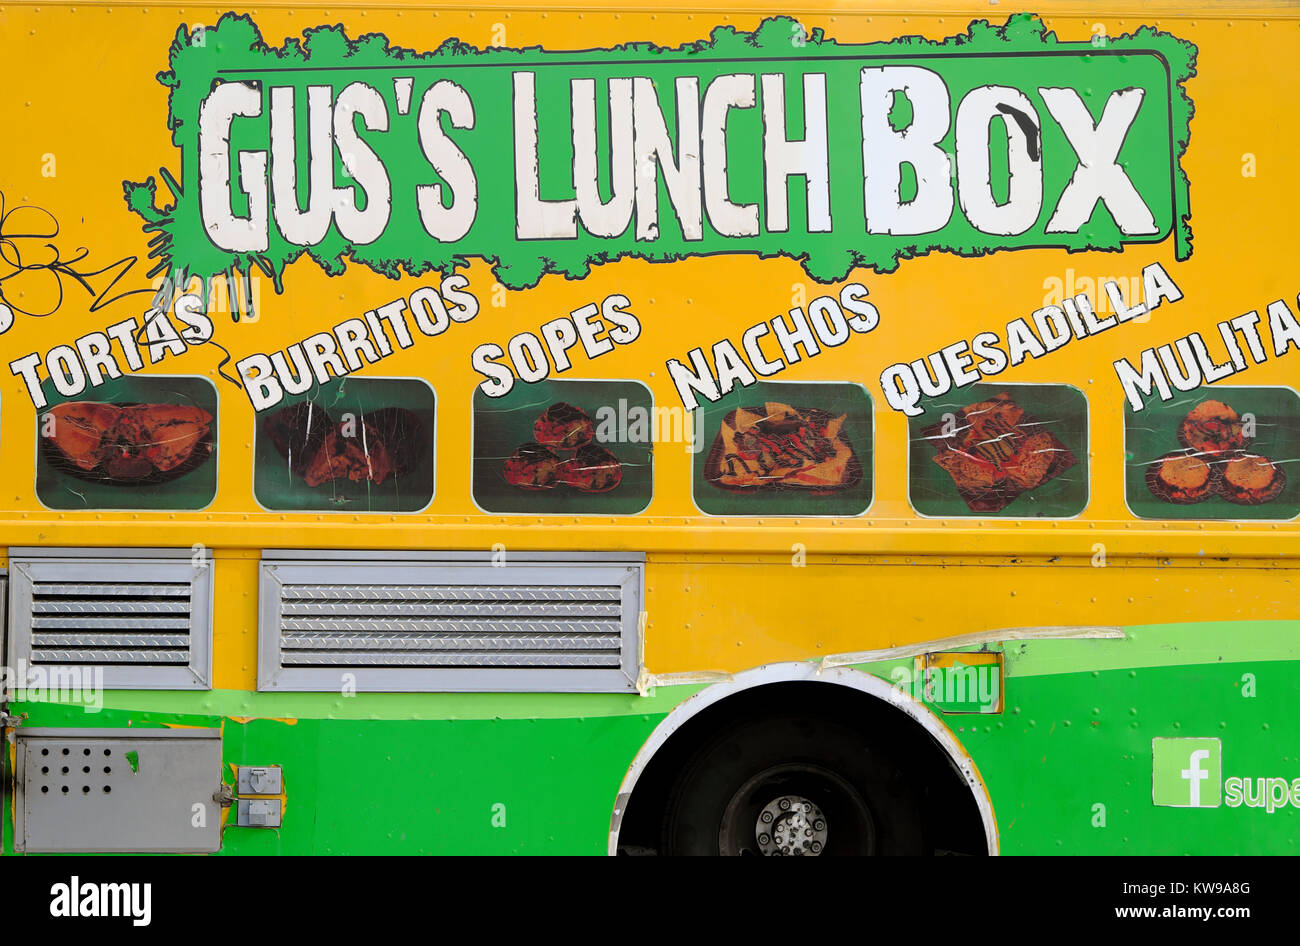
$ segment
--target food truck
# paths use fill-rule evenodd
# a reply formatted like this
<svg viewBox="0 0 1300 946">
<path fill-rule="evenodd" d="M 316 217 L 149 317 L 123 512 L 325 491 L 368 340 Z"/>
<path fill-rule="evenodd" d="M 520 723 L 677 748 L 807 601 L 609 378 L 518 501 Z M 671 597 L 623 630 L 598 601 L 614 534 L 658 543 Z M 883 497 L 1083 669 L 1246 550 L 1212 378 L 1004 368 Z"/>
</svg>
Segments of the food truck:
<svg viewBox="0 0 1300 946">
<path fill-rule="evenodd" d="M 1288 4 L 917 3 L 660 7 L 650 4 L 196 5 L 18 1 L 0 7 L 7 62 L 0 164 L 0 559 L 4 579 L 3 852 L 760 854 L 1293 853 L 1300 806 L 1296 672 L 1300 672 L 1300 392 L 1296 208 L 1295 51 L 1300 19 Z"/>
</svg>

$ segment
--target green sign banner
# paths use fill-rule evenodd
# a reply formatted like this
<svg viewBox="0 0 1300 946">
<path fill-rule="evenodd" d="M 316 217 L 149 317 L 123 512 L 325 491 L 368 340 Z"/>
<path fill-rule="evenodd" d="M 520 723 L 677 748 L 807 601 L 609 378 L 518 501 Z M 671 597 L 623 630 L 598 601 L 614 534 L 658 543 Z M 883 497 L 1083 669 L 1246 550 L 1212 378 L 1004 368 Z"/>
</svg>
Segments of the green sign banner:
<svg viewBox="0 0 1300 946">
<path fill-rule="evenodd" d="M 1061 43 L 1033 16 L 1014 16 L 1001 28 L 980 20 L 942 43 L 911 36 L 873 44 L 843 45 L 784 16 L 767 20 L 751 33 L 720 26 L 705 40 L 671 49 L 634 41 L 616 48 L 573 51 L 472 47 L 450 38 L 431 53 L 403 49 L 376 33 L 349 40 L 342 26 L 322 26 L 271 47 L 248 16 L 228 14 L 212 29 L 179 30 L 160 81 L 171 89 L 169 126 L 181 156 L 181 174 L 161 173 L 176 202 L 159 207 L 155 178 L 125 185 L 127 202 L 156 234 L 158 264 L 201 276 L 259 268 L 281 286 L 283 267 L 304 254 L 334 274 L 350 259 L 390 276 L 453 270 L 475 257 L 492 261 L 498 280 L 512 288 L 530 287 L 549 271 L 580 279 L 592 265 L 630 256 L 658 262 L 729 252 L 792 257 L 818 282 L 843 280 L 856 266 L 891 272 L 904 259 L 938 251 L 969 255 L 1024 248 L 1111 249 L 1174 238 L 1179 260 L 1191 254 L 1187 181 L 1180 167 L 1193 107 L 1182 85 L 1195 72 L 1195 46 L 1149 28 L 1098 43 Z"/>
</svg>

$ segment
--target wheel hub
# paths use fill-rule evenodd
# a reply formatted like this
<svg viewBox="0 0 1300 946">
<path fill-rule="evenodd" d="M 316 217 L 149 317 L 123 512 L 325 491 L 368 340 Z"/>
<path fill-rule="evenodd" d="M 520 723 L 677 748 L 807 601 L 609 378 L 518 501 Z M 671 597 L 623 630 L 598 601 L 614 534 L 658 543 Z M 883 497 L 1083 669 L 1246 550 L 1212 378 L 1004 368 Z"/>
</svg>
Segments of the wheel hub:
<svg viewBox="0 0 1300 946">
<path fill-rule="evenodd" d="M 761 853 L 766 856 L 818 856 L 825 849 L 828 832 L 827 822 L 820 808 L 808 799 L 798 795 L 786 794 L 775 798 L 762 808 L 756 821 L 755 836 Z"/>
</svg>

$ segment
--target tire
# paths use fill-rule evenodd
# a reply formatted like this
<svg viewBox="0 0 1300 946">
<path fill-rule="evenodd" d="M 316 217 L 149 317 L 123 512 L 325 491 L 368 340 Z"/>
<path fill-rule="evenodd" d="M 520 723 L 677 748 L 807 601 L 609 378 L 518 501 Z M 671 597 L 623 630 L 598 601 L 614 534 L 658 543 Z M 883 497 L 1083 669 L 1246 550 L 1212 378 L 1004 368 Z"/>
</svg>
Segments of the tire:
<svg viewBox="0 0 1300 946">
<path fill-rule="evenodd" d="M 660 849 L 666 855 L 816 854 L 821 855 L 915 855 L 925 853 L 923 825 L 915 788 L 898 765 L 861 733 L 822 718 L 781 716 L 740 722 L 705 744 L 688 759 L 668 796 Z"/>
</svg>

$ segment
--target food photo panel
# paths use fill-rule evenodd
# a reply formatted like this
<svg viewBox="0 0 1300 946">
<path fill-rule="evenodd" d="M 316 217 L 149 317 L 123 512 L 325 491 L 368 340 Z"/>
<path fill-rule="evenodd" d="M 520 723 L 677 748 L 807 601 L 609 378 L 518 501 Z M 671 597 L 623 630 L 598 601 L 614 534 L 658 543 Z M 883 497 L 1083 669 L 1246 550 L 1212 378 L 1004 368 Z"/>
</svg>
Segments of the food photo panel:
<svg viewBox="0 0 1300 946">
<path fill-rule="evenodd" d="M 909 491 L 911 505 L 921 515 L 934 517 L 1069 518 L 1079 515 L 1089 502 L 1087 398 L 1075 387 L 1059 384 L 999 384 L 979 383 L 925 401 L 923 414 L 910 418 Z"/>
<path fill-rule="evenodd" d="M 107 380 L 90 394 L 71 398 L 61 397 L 48 380 L 43 386 L 48 405 L 37 413 L 36 494 L 41 503 L 52 509 L 198 510 L 207 507 L 215 497 L 217 485 L 217 392 L 209 380 L 199 377 L 134 375 Z"/>
<path fill-rule="evenodd" d="M 1215 385 L 1162 402 L 1152 399 L 1138 413 L 1125 404 L 1125 485 L 1127 505 L 1136 516 L 1149 519 L 1288 520 L 1300 513 L 1300 394 L 1288 387 L 1248 387 Z"/>
<path fill-rule="evenodd" d="M 640 381 L 552 380 L 514 386 L 508 394 L 493 399 L 477 388 L 473 400 L 473 458 L 472 487 L 475 502 L 485 513 L 587 514 L 631 515 L 646 509 L 652 497 L 652 434 L 655 418 L 651 393 Z"/>
<path fill-rule="evenodd" d="M 259 412 L 256 419 L 254 485 L 257 501 L 266 509 L 341 512 L 417 512 L 428 506 L 434 494 L 435 393 L 424 380 L 404 378 L 358 378 L 344 377 L 286 398 L 275 407 Z"/>
<path fill-rule="evenodd" d="M 835 382 L 762 382 L 732 391 L 715 403 L 700 403 L 693 421 L 701 427 L 700 451 L 693 460 L 693 491 L 696 506 L 709 515 L 857 516 L 865 512 L 872 502 L 872 461 L 873 417 L 870 397 L 861 385 Z"/>
</svg>

